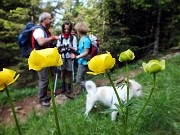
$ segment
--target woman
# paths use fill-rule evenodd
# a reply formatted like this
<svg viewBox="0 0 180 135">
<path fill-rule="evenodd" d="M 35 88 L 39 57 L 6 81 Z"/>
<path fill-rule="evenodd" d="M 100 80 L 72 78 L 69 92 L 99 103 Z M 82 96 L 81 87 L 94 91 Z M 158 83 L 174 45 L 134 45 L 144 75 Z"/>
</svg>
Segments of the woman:
<svg viewBox="0 0 180 135">
<path fill-rule="evenodd" d="M 74 67 L 72 66 L 75 64 L 73 64 L 75 56 L 74 51 L 78 50 L 77 49 L 77 40 L 75 36 L 71 34 L 72 28 L 72 24 L 69 22 L 64 22 L 62 26 L 62 33 L 63 34 L 59 35 L 59 39 L 57 43 L 57 47 L 59 48 L 62 58 L 63 62 L 63 64 L 60 68 L 61 72 L 61 79 L 62 83 L 61 87 L 61 91 L 63 94 L 66 90 L 68 95 L 69 94 L 70 94 L 72 90 L 71 86 L 72 76 L 72 71 Z M 67 83 L 65 82 L 66 80 L 67 82 Z"/>
<path fill-rule="evenodd" d="M 80 22 L 75 25 L 75 28 L 79 37 L 80 37 L 80 40 L 78 46 L 78 51 L 79 55 L 76 56 L 76 57 L 78 64 L 77 74 L 76 78 L 76 82 L 81 86 L 80 90 L 84 89 L 85 87 L 85 77 L 84 77 L 88 68 L 87 63 L 87 57 L 89 53 L 90 49 L 90 44 L 91 44 L 90 40 L 86 35 L 89 29 L 87 25 L 83 22 Z"/>
</svg>

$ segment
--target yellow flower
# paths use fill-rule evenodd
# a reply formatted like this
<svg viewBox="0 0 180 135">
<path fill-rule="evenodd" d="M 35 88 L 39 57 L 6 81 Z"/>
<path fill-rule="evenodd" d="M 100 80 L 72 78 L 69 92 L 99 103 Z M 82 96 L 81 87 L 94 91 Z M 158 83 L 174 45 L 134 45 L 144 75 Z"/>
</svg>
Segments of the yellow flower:
<svg viewBox="0 0 180 135">
<path fill-rule="evenodd" d="M 119 57 L 119 60 L 120 62 L 133 60 L 135 57 L 134 53 L 129 49 L 128 50 L 121 53 Z"/>
<path fill-rule="evenodd" d="M 165 69 L 165 60 L 157 61 L 159 60 L 150 60 L 147 64 L 143 62 L 142 64 L 144 71 L 151 74 L 160 72 L 161 71 Z"/>
<path fill-rule="evenodd" d="M 98 74 L 107 72 L 108 70 L 114 67 L 115 62 L 115 58 L 112 58 L 111 54 L 108 52 L 105 54 L 98 55 L 94 57 L 88 62 L 88 66 L 91 71 L 94 71 L 92 72 L 88 72 L 86 73 L 96 75 Z"/>
<path fill-rule="evenodd" d="M 15 82 L 19 76 L 19 73 L 15 78 L 16 72 L 14 70 L 10 70 L 10 69 L 3 68 L 3 71 L 0 71 L 0 90 L 2 90 L 7 86 Z"/>
<path fill-rule="evenodd" d="M 64 63 L 63 62 L 59 53 L 58 54 L 58 50 L 55 46 L 55 48 L 50 48 L 39 50 L 33 50 L 31 53 L 29 58 L 28 59 L 29 69 L 32 69 L 37 71 L 42 69 L 42 68 L 54 66 L 60 66 Z"/>
</svg>

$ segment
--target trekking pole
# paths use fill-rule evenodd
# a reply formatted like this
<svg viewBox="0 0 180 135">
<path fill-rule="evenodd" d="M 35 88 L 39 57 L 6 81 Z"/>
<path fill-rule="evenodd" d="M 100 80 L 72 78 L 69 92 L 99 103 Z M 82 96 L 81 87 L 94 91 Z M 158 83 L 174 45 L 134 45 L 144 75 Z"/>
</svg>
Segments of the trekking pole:
<svg viewBox="0 0 180 135">
<path fill-rule="evenodd" d="M 72 80 L 74 83 L 75 78 L 74 80 L 74 59 L 72 59 Z"/>
<path fill-rule="evenodd" d="M 56 96 L 56 89 L 57 83 L 58 71 L 58 66 L 56 69 L 55 76 L 54 89 L 54 96 Z"/>
</svg>

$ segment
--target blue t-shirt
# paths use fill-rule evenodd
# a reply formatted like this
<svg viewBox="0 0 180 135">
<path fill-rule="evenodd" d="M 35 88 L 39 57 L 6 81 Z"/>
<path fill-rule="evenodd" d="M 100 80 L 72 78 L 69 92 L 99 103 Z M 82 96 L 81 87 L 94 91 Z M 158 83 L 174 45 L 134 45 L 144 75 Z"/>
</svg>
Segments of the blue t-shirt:
<svg viewBox="0 0 180 135">
<path fill-rule="evenodd" d="M 81 38 L 79 42 L 78 49 L 79 54 L 81 54 L 85 52 L 85 48 L 90 48 L 90 41 L 88 37 L 86 36 L 85 36 Z M 78 59 L 78 64 L 87 65 L 87 59 L 81 58 Z"/>
</svg>

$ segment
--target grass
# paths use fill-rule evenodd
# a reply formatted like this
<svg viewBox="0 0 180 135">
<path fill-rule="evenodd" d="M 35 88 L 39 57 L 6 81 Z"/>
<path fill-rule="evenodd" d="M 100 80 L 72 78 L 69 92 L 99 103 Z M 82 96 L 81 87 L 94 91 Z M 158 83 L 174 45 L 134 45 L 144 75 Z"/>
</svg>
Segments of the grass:
<svg viewBox="0 0 180 135">
<path fill-rule="evenodd" d="M 133 135 L 180 135 L 180 91 L 180 76 L 180 55 L 176 55 L 166 60 L 166 68 L 164 71 L 157 74 L 157 84 L 151 99 L 141 116 L 134 131 Z M 110 113 L 107 113 L 108 108 L 101 104 L 102 103 L 97 103 L 96 105 L 89 114 L 87 118 L 84 117 L 85 108 L 86 92 L 84 92 L 75 99 L 70 101 L 65 102 L 65 104 L 57 106 L 59 119 L 60 119 L 60 127 L 63 135 L 122 135 L 122 124 L 119 117 L 117 118 L 116 122 L 110 122 Z M 24 135 L 56 135 L 55 128 L 55 123 L 52 109 L 50 108 L 41 115 L 37 114 L 34 110 L 29 116 L 27 122 L 23 124 L 21 122 L 21 128 Z M 152 76 L 143 72 L 135 77 L 135 80 L 142 84 L 143 88 L 143 96 L 138 99 L 133 99 L 133 103 L 130 107 L 129 111 L 130 115 L 129 123 L 132 124 L 138 111 L 140 110 L 143 104 L 146 99 L 148 94 L 151 87 L 152 80 Z M 29 95 L 36 93 L 35 89 L 25 89 L 20 92 L 19 90 L 11 92 L 13 99 L 22 98 Z M 18 134 L 15 126 L 0 125 L 0 135 L 14 135 Z M 113 72 L 111 77 L 116 77 L 116 74 L 124 73 L 124 69 L 120 69 Z M 141 66 L 142 62 L 138 62 L 130 66 L 130 69 L 134 69 Z M 99 75 L 92 78 L 94 79 L 104 79 L 104 75 Z M 2 92 L 0 95 L 0 101 L 5 100 L 5 96 Z"/>
<path fill-rule="evenodd" d="M 11 86 L 9 87 L 8 88 L 13 101 L 19 101 L 25 99 L 23 98 L 34 96 L 36 93 L 37 95 L 37 88 L 29 88 L 17 89 L 13 89 Z M 4 91 L 0 93 L 0 99 L 1 103 L 0 101 L 0 106 L 2 106 L 6 104 L 7 104 L 8 100 L 7 102 L 7 96 L 5 91 Z"/>
</svg>

